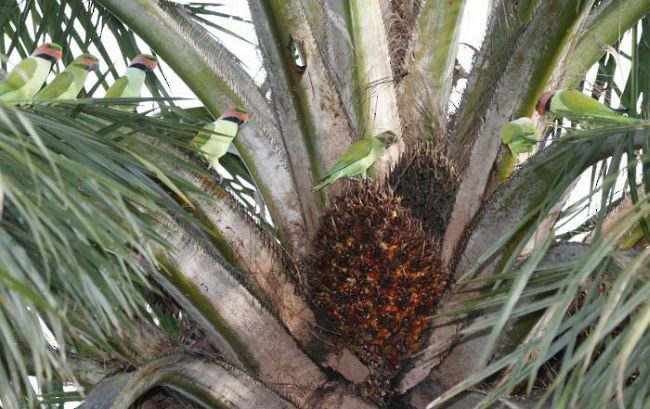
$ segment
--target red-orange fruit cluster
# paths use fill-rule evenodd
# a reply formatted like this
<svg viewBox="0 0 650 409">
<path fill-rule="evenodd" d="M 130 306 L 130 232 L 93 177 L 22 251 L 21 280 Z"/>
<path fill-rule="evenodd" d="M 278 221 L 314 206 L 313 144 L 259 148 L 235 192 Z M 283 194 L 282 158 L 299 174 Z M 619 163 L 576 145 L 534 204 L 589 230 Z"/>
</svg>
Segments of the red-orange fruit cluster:
<svg viewBox="0 0 650 409">
<path fill-rule="evenodd" d="M 363 185 L 348 190 L 334 202 L 329 211 L 322 217 L 320 227 L 312 247 L 312 253 L 307 261 L 306 276 L 312 301 L 324 325 L 340 335 L 341 339 L 366 365 L 386 373 L 393 373 L 402 361 L 420 348 L 423 332 L 427 329 L 430 315 L 434 312 L 436 300 L 446 286 L 447 272 L 442 269 L 438 260 L 438 247 L 430 237 L 423 232 L 421 222 L 413 217 L 389 188 Z"/>
</svg>

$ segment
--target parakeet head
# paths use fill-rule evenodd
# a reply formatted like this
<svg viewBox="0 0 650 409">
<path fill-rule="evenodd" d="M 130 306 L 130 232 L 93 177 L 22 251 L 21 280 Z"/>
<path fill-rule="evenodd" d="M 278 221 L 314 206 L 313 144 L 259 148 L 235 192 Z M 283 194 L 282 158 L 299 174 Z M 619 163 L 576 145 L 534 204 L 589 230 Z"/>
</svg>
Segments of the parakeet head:
<svg viewBox="0 0 650 409">
<path fill-rule="evenodd" d="M 99 67 L 99 59 L 91 54 L 82 54 L 73 61 L 71 65 L 80 67 L 85 69 L 88 71 L 97 71 Z"/>
<path fill-rule="evenodd" d="M 38 57 L 43 58 L 49 60 L 54 63 L 61 59 L 63 53 L 62 48 L 59 44 L 53 43 L 44 43 L 35 49 L 32 55 Z"/>
<path fill-rule="evenodd" d="M 379 135 L 377 137 L 384 145 L 386 149 L 396 142 L 399 138 L 397 134 L 394 132 L 389 130 L 383 132 Z"/>
<path fill-rule="evenodd" d="M 537 112 L 541 115 L 544 115 L 545 112 L 550 109 L 550 106 L 551 100 L 555 93 L 555 91 L 545 91 L 540 98 L 536 107 Z"/>
<path fill-rule="evenodd" d="M 142 54 L 133 58 L 131 62 L 130 67 L 138 68 L 144 71 L 152 71 L 156 69 L 158 61 L 154 56 L 147 54 Z"/>
<path fill-rule="evenodd" d="M 230 108 L 225 110 L 220 117 L 221 119 L 237 123 L 239 126 L 249 121 L 250 116 L 249 111 L 241 107 L 237 107 L 235 108 Z"/>
</svg>

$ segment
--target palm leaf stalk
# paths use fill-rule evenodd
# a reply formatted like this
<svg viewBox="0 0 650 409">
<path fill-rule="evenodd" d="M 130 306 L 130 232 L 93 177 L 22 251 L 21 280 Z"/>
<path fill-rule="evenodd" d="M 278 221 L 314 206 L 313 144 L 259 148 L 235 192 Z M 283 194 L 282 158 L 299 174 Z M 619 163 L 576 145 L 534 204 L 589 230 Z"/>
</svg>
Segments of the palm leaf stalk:
<svg viewBox="0 0 650 409">
<path fill-rule="evenodd" d="M 225 402 L 241 407 L 258 408 L 293 408 L 294 406 L 281 398 L 263 385 L 224 361 L 215 362 L 214 358 L 180 354 L 160 358 L 143 367 L 133 376 L 121 374 L 105 379 L 87 398 L 82 407 L 104 408 L 113 407 L 129 407 L 144 393 L 154 387 L 167 385 L 180 392 L 190 396 L 195 401 L 205 407 L 219 407 Z M 115 406 L 107 406 L 108 397 Z"/>
<path fill-rule="evenodd" d="M 544 84 L 551 74 L 555 63 L 560 56 L 567 41 L 567 34 L 578 28 L 590 9 L 592 2 L 581 2 L 579 8 L 572 3 L 561 1 L 556 2 L 550 1 L 541 4 L 519 40 L 523 48 L 518 51 L 516 47 L 503 73 L 504 77 L 509 79 L 500 89 L 503 93 L 493 93 L 484 116 L 490 119 L 497 117 L 503 118 L 504 112 L 508 120 L 531 114 Z M 462 138 L 454 146 L 459 148 L 451 153 L 457 156 L 463 169 L 467 163 L 465 183 L 461 183 L 456 199 L 457 203 L 451 217 L 457 222 L 451 224 L 447 230 L 445 239 L 444 258 L 448 260 L 461 238 L 463 232 L 478 210 L 478 203 L 468 198 L 478 195 L 482 197 L 489 182 L 489 175 L 479 163 L 489 156 L 491 164 L 495 161 L 500 145 L 498 138 L 492 137 L 500 134 L 504 121 L 494 122 L 489 120 L 476 124 L 480 131 L 470 140 L 463 140 L 462 133 L 456 136 Z M 490 111 L 497 109 L 503 113 L 497 114 Z M 472 146 L 471 151 L 466 150 L 465 146 Z M 464 121 L 462 112 L 460 121 Z M 469 126 L 465 121 L 462 126 Z M 549 33 L 549 25 L 553 27 Z M 516 94 L 518 98 L 511 98 Z"/>
<path fill-rule="evenodd" d="M 566 63 L 557 66 L 557 88 L 571 87 L 575 86 L 583 75 L 604 52 L 603 45 L 612 45 L 621 39 L 622 35 L 648 13 L 647 5 L 642 2 L 630 2 L 625 4 L 625 10 L 621 9 L 621 4 L 615 1 L 605 1 L 598 5 L 586 20 L 584 29 L 568 54 L 571 58 L 566 57 Z M 551 85 L 555 86 L 555 82 Z"/>
<path fill-rule="evenodd" d="M 277 120 L 259 91 L 255 88 L 252 80 L 239 65 L 229 51 L 216 41 L 200 26 L 191 20 L 179 6 L 165 3 L 164 8 L 147 1 L 127 3 L 115 2 L 100 2 L 118 16 L 142 36 L 175 71 L 185 78 L 188 84 L 214 116 L 228 107 L 243 104 L 254 113 L 253 119 L 236 143 L 240 154 L 250 171 L 268 207 L 274 221 L 279 227 L 282 235 L 286 237 L 286 245 L 299 245 L 298 237 L 304 236 L 305 227 L 300 210 L 301 200 L 296 194 L 294 184 L 286 166 L 288 160 L 286 150 L 280 144 L 280 131 Z M 256 117 L 260 119 L 260 133 L 266 135 L 265 139 L 255 137 L 251 130 L 257 126 Z M 170 44 L 175 44 L 184 54 L 171 51 Z M 223 67 L 224 62 L 229 64 L 223 71 L 213 71 L 217 67 Z M 179 32 L 194 34 L 178 36 Z M 156 32 L 151 31 L 150 27 L 156 27 Z M 241 92 L 241 98 L 236 92 Z"/>
<path fill-rule="evenodd" d="M 290 99 L 293 103 L 277 111 L 277 116 L 284 129 L 283 134 L 284 142 L 292 158 L 292 168 L 295 175 L 303 175 L 295 183 L 302 183 L 301 191 L 311 187 L 337 159 L 342 152 L 341 148 L 351 142 L 352 128 L 351 120 L 342 108 L 341 97 L 333 81 L 333 73 L 330 68 L 324 65 L 323 58 L 316 42 L 317 35 L 306 21 L 305 9 L 292 7 L 289 3 L 269 2 L 263 5 L 251 4 L 251 12 L 263 53 L 267 56 L 265 68 L 271 72 L 277 67 L 281 67 L 283 75 L 270 75 L 270 90 L 275 98 Z M 292 48 L 302 55 L 311 73 L 307 76 L 301 73 L 300 63 L 288 56 Z M 334 100 L 332 104 L 320 104 L 326 95 Z M 305 168 L 300 168 L 308 165 L 312 170 Z M 313 9 L 320 8 L 313 4 Z"/>
<path fill-rule="evenodd" d="M 423 3 L 422 8 L 418 16 L 419 21 L 415 25 L 420 30 L 412 38 L 411 49 L 414 57 L 410 63 L 406 63 L 408 72 L 402 92 L 412 98 L 411 103 L 400 106 L 403 116 L 409 119 L 409 123 L 419 127 L 415 132 L 415 138 L 426 134 L 431 137 L 444 138 L 446 131 L 446 113 L 453 82 L 452 76 L 456 60 L 457 47 L 465 1 L 448 2 L 448 3 L 429 1 Z M 437 35 L 433 33 L 441 33 L 445 35 Z"/>
</svg>

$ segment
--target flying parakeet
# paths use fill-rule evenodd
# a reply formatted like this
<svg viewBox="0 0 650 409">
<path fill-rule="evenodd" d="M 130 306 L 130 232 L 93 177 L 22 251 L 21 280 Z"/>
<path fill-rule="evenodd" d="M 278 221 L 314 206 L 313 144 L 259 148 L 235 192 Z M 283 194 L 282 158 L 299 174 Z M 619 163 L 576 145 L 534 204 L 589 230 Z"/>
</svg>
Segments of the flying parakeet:
<svg viewBox="0 0 650 409">
<path fill-rule="evenodd" d="M 203 128 L 206 131 L 201 131 L 191 140 L 191 145 L 195 147 L 201 152 L 208 162 L 210 167 L 215 169 L 219 163 L 219 159 L 227 152 L 231 143 L 236 136 L 240 126 L 246 123 L 249 119 L 250 115 L 244 108 L 229 108 L 215 121 L 208 124 Z"/>
<path fill-rule="evenodd" d="M 99 65 L 99 60 L 94 56 L 90 54 L 82 54 L 66 67 L 64 71 L 57 75 L 53 81 L 35 95 L 34 99 L 41 101 L 61 99 L 75 99 L 83 87 L 89 71 L 98 69 Z"/>
<path fill-rule="evenodd" d="M 105 98 L 135 98 L 139 97 L 148 71 L 153 71 L 157 66 L 157 59 L 151 55 L 144 54 L 134 57 L 124 75 L 116 80 L 114 84 L 106 91 Z M 119 106 L 120 109 L 131 109 L 134 107 L 123 106 Z"/>
<path fill-rule="evenodd" d="M 538 113 L 543 116 L 545 112 L 550 112 L 554 114 L 571 120 L 582 121 L 630 123 L 638 122 L 638 119 L 623 116 L 618 113 L 606 105 L 601 103 L 578 90 L 568 90 L 549 91 L 545 92 L 540 99 L 536 108 Z"/>
<path fill-rule="evenodd" d="M 398 140 L 397 134 L 392 131 L 385 131 L 380 134 L 370 138 L 364 138 L 354 143 L 344 152 L 340 158 L 318 185 L 314 186 L 312 190 L 316 191 L 330 185 L 339 179 L 344 177 L 351 178 L 360 174 L 363 179 L 367 179 L 367 171 L 373 164 L 387 149 Z"/>
<path fill-rule="evenodd" d="M 526 117 L 522 117 L 507 123 L 503 129 L 501 137 L 503 143 L 507 145 L 514 158 L 520 153 L 528 153 L 532 151 L 535 145 L 539 140 L 539 136 L 536 128 L 531 119 Z"/>
<path fill-rule="evenodd" d="M 46 43 L 37 47 L 30 57 L 24 59 L 9 72 L 0 83 L 0 100 L 7 102 L 17 102 L 31 99 L 43 85 L 51 69 L 52 65 L 62 58 L 62 47 L 55 43 Z"/>
</svg>

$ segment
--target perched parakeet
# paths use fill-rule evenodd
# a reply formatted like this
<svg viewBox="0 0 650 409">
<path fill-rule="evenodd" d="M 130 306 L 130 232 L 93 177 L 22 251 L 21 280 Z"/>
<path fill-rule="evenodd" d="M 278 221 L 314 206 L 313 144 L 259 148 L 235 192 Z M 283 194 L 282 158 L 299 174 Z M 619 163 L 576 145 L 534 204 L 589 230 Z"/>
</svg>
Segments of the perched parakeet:
<svg viewBox="0 0 650 409">
<path fill-rule="evenodd" d="M 532 151 L 535 145 L 539 140 L 539 136 L 536 128 L 531 119 L 526 117 L 521 117 L 506 124 L 501 135 L 502 142 L 508 146 L 512 155 L 516 157 L 520 153 L 528 153 Z"/>
<path fill-rule="evenodd" d="M 385 131 L 380 134 L 370 138 L 364 138 L 356 142 L 349 147 L 321 181 L 318 185 L 314 186 L 312 190 L 316 191 L 330 185 L 339 179 L 344 177 L 351 178 L 360 174 L 363 179 L 367 179 L 367 171 L 373 164 L 387 149 L 398 140 L 397 134 L 392 131 Z"/>
<path fill-rule="evenodd" d="M 51 69 L 52 65 L 62 58 L 62 47 L 55 43 L 46 43 L 37 47 L 30 57 L 24 59 L 9 72 L 0 83 L 0 100 L 7 102 L 17 102 L 31 99 L 43 85 Z"/>
<path fill-rule="evenodd" d="M 89 71 L 97 70 L 99 66 L 99 60 L 94 56 L 90 54 L 82 54 L 66 67 L 65 70 L 55 77 L 53 81 L 35 95 L 34 99 L 40 101 L 63 99 L 75 99 L 83 87 Z"/>
<path fill-rule="evenodd" d="M 579 91 L 565 89 L 567 90 L 548 91 L 543 94 L 538 103 L 536 108 L 538 113 L 543 116 L 545 112 L 550 112 L 556 115 L 572 120 L 581 121 L 630 123 L 638 122 L 638 119 L 623 116 L 604 104 Z"/>
<path fill-rule="evenodd" d="M 250 114 L 244 108 L 229 108 L 215 121 L 208 124 L 203 128 L 206 131 L 201 131 L 192 139 L 191 144 L 201 152 L 208 162 L 210 167 L 215 169 L 219 163 L 219 159 L 227 152 L 231 143 L 236 136 L 240 126 L 244 124 L 249 120 Z"/>
<path fill-rule="evenodd" d="M 124 75 L 116 80 L 109 88 L 106 92 L 105 98 L 135 98 L 139 97 L 148 71 L 153 71 L 157 66 L 157 60 L 154 56 L 143 54 L 135 57 L 131 62 Z"/>
</svg>

